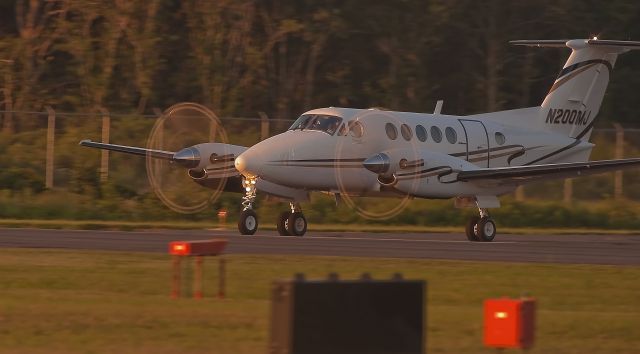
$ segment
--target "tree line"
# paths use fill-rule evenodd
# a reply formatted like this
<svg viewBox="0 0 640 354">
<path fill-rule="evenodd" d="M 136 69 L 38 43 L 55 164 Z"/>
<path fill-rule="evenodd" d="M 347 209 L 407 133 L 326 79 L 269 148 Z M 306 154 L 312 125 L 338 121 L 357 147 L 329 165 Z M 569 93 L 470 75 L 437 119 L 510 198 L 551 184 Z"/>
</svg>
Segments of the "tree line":
<svg viewBox="0 0 640 354">
<path fill-rule="evenodd" d="M 254 116 L 261 110 L 276 118 L 292 118 L 311 108 L 322 106 L 384 107 L 395 110 L 431 111 L 437 99 L 445 99 L 444 113 L 463 114 L 536 105 L 540 103 L 567 56 L 569 50 L 514 48 L 506 44 L 511 39 L 580 38 L 595 34 L 612 39 L 640 39 L 640 3 L 621 0 L 606 1 L 564 0 L 549 1 L 401 0 L 396 1 L 334 0 L 323 1 L 311 0 L 16 0 L 0 2 L 0 106 L 4 133 L 30 125 L 10 111 L 34 111 L 50 104 L 60 111 L 91 111 L 99 107 L 118 112 L 151 112 L 154 107 L 165 108 L 176 102 L 193 101 L 209 106 L 220 115 Z M 640 83 L 640 57 L 633 54 L 621 57 L 601 114 L 609 121 L 634 121 L 636 113 L 631 104 Z"/>
</svg>

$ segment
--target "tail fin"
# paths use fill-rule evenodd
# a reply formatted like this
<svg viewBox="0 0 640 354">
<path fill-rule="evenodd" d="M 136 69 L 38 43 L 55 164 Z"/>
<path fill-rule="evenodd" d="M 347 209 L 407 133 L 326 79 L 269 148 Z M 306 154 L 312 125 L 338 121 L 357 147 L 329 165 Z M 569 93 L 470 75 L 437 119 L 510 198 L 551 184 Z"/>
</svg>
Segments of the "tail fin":
<svg viewBox="0 0 640 354">
<path fill-rule="evenodd" d="M 529 40 L 511 41 L 510 44 L 540 47 L 568 47 L 572 49 L 572 53 L 554 83 L 542 104 L 538 118 L 538 128 L 582 140 L 588 140 L 598 113 L 614 66 L 618 55 L 634 49 L 640 49 L 640 42 L 604 40 L 592 39 L 558 40 Z"/>
</svg>

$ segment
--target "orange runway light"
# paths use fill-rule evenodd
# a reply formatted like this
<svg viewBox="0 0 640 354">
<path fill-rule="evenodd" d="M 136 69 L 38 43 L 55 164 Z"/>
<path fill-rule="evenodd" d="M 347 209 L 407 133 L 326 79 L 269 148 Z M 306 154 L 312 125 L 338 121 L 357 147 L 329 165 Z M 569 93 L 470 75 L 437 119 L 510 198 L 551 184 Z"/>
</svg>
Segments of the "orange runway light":
<svg viewBox="0 0 640 354">
<path fill-rule="evenodd" d="M 487 299 L 484 303 L 484 343 L 486 347 L 503 348 L 514 348 L 527 349 L 533 347 L 535 326 L 535 300 L 530 298 L 516 299 L 502 298 L 504 299 Z"/>
<path fill-rule="evenodd" d="M 194 292 L 194 297 L 199 299 L 203 298 L 203 256 L 216 256 L 222 254 L 227 244 L 227 240 L 221 239 L 215 239 L 211 240 L 183 241 L 174 241 L 169 243 L 169 254 L 172 255 L 172 267 L 173 271 L 171 297 L 176 298 L 180 298 L 180 285 L 182 277 L 181 261 L 186 257 L 195 257 L 195 265 L 193 282 Z M 220 258 L 219 275 L 219 283 L 218 298 L 224 298 L 225 293 L 224 289 L 225 283 L 224 260 Z"/>
</svg>

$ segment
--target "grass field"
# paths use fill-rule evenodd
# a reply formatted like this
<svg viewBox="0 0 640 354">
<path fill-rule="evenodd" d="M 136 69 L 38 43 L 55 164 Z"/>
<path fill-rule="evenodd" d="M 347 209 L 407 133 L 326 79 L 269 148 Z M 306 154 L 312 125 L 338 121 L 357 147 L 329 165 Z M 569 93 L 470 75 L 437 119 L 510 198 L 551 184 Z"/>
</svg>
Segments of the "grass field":
<svg viewBox="0 0 640 354">
<path fill-rule="evenodd" d="M 366 270 L 376 278 L 387 278 L 396 272 L 402 272 L 406 278 L 428 280 L 428 353 L 495 353 L 482 347 L 482 300 L 490 297 L 531 295 L 538 299 L 537 343 L 531 353 L 638 353 L 640 341 L 640 267 L 535 264 L 292 256 L 228 256 L 228 298 L 223 300 L 211 298 L 201 300 L 185 299 L 173 300 L 169 298 L 170 261 L 168 256 L 158 254 L 46 250 L 0 249 L 0 353 L 267 353 L 270 284 L 273 279 L 290 278 L 295 272 L 304 272 L 308 278 L 323 278 L 330 272 L 338 272 L 342 278 L 355 278 Z M 206 293 L 212 295 L 215 291 L 215 263 L 205 261 Z"/>
</svg>

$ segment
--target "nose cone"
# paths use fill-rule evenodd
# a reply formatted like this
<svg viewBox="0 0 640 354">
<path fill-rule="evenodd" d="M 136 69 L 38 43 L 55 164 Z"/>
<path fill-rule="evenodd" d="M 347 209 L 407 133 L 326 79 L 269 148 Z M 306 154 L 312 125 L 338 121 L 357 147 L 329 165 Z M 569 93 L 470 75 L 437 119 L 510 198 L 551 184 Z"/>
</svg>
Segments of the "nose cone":
<svg viewBox="0 0 640 354">
<path fill-rule="evenodd" d="M 382 174 L 386 173 L 389 169 L 390 165 L 390 158 L 386 154 L 382 153 L 377 154 L 372 156 L 363 161 L 363 166 L 370 171 L 378 174 Z"/>
<path fill-rule="evenodd" d="M 190 147 L 181 150 L 176 153 L 173 157 L 172 161 L 184 167 L 189 169 L 197 167 L 200 163 L 200 154 L 198 150 L 194 147 Z"/>
<path fill-rule="evenodd" d="M 250 176 L 254 177 L 259 175 L 258 166 L 259 159 L 255 151 L 251 151 L 251 149 L 249 149 L 244 152 L 235 158 L 234 164 L 236 169 L 244 176 Z"/>
</svg>

